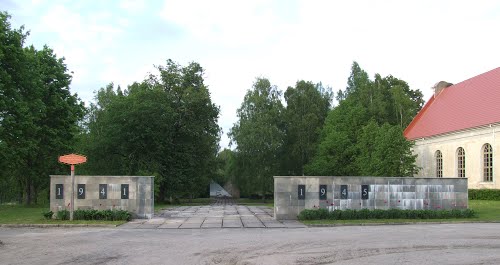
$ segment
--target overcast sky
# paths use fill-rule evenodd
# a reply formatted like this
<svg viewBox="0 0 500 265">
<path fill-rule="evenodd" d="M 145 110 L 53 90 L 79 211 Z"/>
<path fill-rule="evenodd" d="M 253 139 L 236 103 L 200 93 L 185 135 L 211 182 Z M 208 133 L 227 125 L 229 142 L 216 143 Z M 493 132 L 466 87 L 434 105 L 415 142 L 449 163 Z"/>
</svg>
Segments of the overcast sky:
<svg viewBox="0 0 500 265">
<path fill-rule="evenodd" d="M 282 90 L 302 79 L 329 86 L 335 91 L 345 88 L 351 65 L 354 60 L 372 77 L 376 73 L 386 76 L 390 74 L 408 82 L 412 89 L 421 89 L 426 101 L 432 94 L 430 87 L 440 80 L 456 83 L 500 66 L 500 1 L 373 1 L 292 1 L 218 0 L 112 1 L 0 0 L 0 10 L 7 11 L 12 15 L 12 23 L 15 28 L 23 25 L 32 32 L 27 42 L 40 48 L 45 44 L 54 49 L 58 56 L 65 56 L 69 70 L 74 72 L 71 88 L 83 101 L 90 102 L 96 90 L 111 82 L 125 87 L 135 81 L 142 81 L 149 71 L 155 73 L 153 65 L 163 65 L 168 58 L 184 65 L 192 61 L 199 62 L 206 71 L 205 81 L 211 91 L 212 99 L 221 109 L 219 123 L 223 130 L 221 147 L 226 147 L 229 141 L 226 135 L 233 123 L 237 121 L 236 110 L 240 105 L 246 91 L 250 89 L 256 77 L 266 77 Z"/>
</svg>

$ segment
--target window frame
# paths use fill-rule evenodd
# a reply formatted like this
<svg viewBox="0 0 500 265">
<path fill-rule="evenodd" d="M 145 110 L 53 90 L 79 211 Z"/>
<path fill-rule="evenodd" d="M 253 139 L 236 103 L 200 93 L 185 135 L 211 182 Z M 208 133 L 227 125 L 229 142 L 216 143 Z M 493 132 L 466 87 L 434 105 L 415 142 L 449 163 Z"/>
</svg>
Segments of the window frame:
<svg viewBox="0 0 500 265">
<path fill-rule="evenodd" d="M 465 149 L 462 147 L 458 147 L 460 148 L 457 148 L 456 156 L 457 160 L 457 177 L 461 178 L 465 178 L 466 176 L 466 168 L 465 170 L 466 156 Z"/>
<path fill-rule="evenodd" d="M 443 161 L 442 152 L 439 150 L 438 149 L 435 153 L 435 164 L 436 162 L 435 173 L 437 178 L 442 178 L 443 176 Z"/>
<path fill-rule="evenodd" d="M 482 146 L 481 152 L 482 154 L 482 174 L 483 178 L 482 181 L 485 182 L 493 182 L 493 151 L 492 146 L 488 143 L 487 143 Z"/>
</svg>

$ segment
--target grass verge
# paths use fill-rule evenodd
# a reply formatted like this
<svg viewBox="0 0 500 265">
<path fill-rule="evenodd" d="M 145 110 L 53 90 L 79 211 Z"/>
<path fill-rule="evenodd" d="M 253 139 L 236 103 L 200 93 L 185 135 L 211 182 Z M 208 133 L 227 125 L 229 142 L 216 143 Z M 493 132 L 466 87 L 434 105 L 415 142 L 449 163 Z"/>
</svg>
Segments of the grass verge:
<svg viewBox="0 0 500 265">
<path fill-rule="evenodd" d="M 465 222 L 500 222 L 500 201 L 471 200 L 469 202 L 469 208 L 473 209 L 476 213 L 477 217 L 473 218 L 464 218 L 442 219 L 379 219 L 357 220 L 307 220 L 302 222 L 307 225 L 338 225 L 361 224 L 375 224 L 382 223 L 387 224 L 418 223 L 441 222 L 458 222 L 456 223 Z"/>
<path fill-rule="evenodd" d="M 0 205 L 0 224 L 69 224 L 102 225 L 120 225 L 126 223 L 126 221 L 109 221 L 87 220 L 76 220 L 72 221 L 66 220 L 52 220 L 54 219 L 47 220 L 43 217 L 42 213 L 48 210 L 49 206 L 32 206 L 10 205 Z"/>
</svg>

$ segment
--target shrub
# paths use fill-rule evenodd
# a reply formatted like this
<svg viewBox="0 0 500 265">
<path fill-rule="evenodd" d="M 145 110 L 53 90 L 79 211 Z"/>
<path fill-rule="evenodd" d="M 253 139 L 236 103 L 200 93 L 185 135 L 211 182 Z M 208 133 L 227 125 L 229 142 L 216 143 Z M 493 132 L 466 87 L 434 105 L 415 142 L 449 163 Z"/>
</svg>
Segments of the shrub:
<svg viewBox="0 0 500 265">
<path fill-rule="evenodd" d="M 468 195 L 470 200 L 489 200 L 500 201 L 500 189 L 469 189 L 468 191 Z"/>
<path fill-rule="evenodd" d="M 53 217 L 54 213 L 51 211 L 47 211 L 49 212 L 43 212 L 42 215 L 43 215 L 45 219 L 49 220 Z"/>
<path fill-rule="evenodd" d="M 127 211 L 123 210 L 102 210 L 88 209 L 86 210 L 82 209 L 78 209 L 73 212 L 73 216 L 74 220 L 93 220 L 116 221 L 127 221 L 131 220 L 132 214 Z M 57 219 L 62 220 L 69 220 L 69 210 L 62 210 L 57 212 Z M 51 213 L 50 218 L 54 214 L 50 212 L 48 213 L 44 213 L 44 215 Z"/>
<path fill-rule="evenodd" d="M 298 217 L 299 220 L 323 220 L 327 219 L 334 220 L 348 220 L 371 219 L 439 219 L 462 218 L 470 218 L 475 217 L 475 213 L 472 209 L 457 210 L 459 209 L 449 210 L 407 210 L 395 209 L 383 210 L 379 209 L 371 210 L 367 209 L 355 210 L 348 209 L 344 210 L 337 210 L 329 212 L 329 211 L 323 208 L 321 209 L 306 209 L 301 212 Z"/>
<path fill-rule="evenodd" d="M 57 212 L 57 216 L 56 214 L 58 220 L 69 220 L 69 218 L 70 214 L 68 210 L 61 210 Z"/>
</svg>

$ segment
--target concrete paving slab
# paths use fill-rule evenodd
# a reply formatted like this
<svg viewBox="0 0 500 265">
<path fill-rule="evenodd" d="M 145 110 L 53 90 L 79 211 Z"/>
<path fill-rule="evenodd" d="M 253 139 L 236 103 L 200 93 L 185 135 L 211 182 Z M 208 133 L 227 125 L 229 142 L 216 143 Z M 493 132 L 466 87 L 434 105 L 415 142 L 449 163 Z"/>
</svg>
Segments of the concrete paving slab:
<svg viewBox="0 0 500 265">
<path fill-rule="evenodd" d="M 141 224 L 147 221 L 147 219 L 133 219 L 127 223 L 136 223 Z"/>
<path fill-rule="evenodd" d="M 201 225 L 205 219 L 204 217 L 190 217 L 192 218 L 188 218 L 184 223 L 199 223 Z"/>
<path fill-rule="evenodd" d="M 221 223 L 223 219 L 222 217 L 207 217 L 204 221 L 204 223 Z"/>
<path fill-rule="evenodd" d="M 258 221 L 247 221 L 249 220 L 245 221 L 243 220 L 242 219 L 243 227 L 248 228 L 265 228 L 264 224 L 262 222 Z"/>
<path fill-rule="evenodd" d="M 263 224 L 264 224 L 266 228 L 286 228 L 286 226 L 284 224 L 277 221 L 264 221 Z"/>
<path fill-rule="evenodd" d="M 180 227 L 186 219 L 167 219 L 165 223 L 159 226 L 158 228 L 163 229 L 176 229 Z"/>
<path fill-rule="evenodd" d="M 183 223 L 180 227 L 179 225 L 179 229 L 186 229 L 201 228 L 201 223 Z"/>
<path fill-rule="evenodd" d="M 224 218 L 222 223 L 222 227 L 225 228 L 242 228 L 243 226 L 243 225 L 240 219 L 228 219 Z"/>
<path fill-rule="evenodd" d="M 161 225 L 161 224 L 165 223 L 166 219 L 164 218 L 154 218 L 150 219 L 143 224 L 157 224 Z"/>
<path fill-rule="evenodd" d="M 135 219 L 128 223 L 121 226 L 119 228 L 168 229 L 226 228 L 292 228 L 307 227 L 299 222 L 290 220 L 282 223 L 274 219 L 273 214 L 273 209 L 263 206 L 252 206 L 220 204 L 221 205 L 199 206 L 184 206 L 166 209 L 159 216 L 149 220 L 139 219 Z"/>
<path fill-rule="evenodd" d="M 201 227 L 202 228 L 221 228 L 222 226 L 222 221 L 219 223 L 203 223 Z"/>
<path fill-rule="evenodd" d="M 142 224 L 137 227 L 135 228 L 140 229 L 155 229 L 159 227 L 161 225 L 159 224 Z"/>
</svg>

